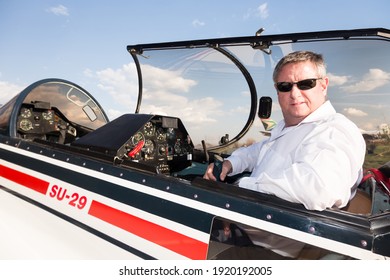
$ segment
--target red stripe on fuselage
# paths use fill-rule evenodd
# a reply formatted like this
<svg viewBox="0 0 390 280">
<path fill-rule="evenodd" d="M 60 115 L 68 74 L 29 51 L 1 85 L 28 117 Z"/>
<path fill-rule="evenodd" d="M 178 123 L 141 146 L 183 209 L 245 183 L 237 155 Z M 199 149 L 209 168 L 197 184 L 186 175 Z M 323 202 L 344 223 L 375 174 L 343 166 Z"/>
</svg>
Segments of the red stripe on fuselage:
<svg viewBox="0 0 390 280">
<path fill-rule="evenodd" d="M 185 256 L 189 258 L 198 260 L 206 258 L 207 250 L 207 244 L 198 240 L 189 237 L 166 228 L 140 218 L 130 214 L 111 207 L 102 203 L 93 200 L 88 214 L 93 216 L 145 239 L 157 244 L 177 253 Z"/>
<path fill-rule="evenodd" d="M 24 173 L 7 167 L 3 165 L 0 165 L 0 176 L 12 181 L 18 184 L 22 185 L 40 193 L 45 194 L 46 194 L 47 191 L 50 183 L 45 181 Z"/>
</svg>

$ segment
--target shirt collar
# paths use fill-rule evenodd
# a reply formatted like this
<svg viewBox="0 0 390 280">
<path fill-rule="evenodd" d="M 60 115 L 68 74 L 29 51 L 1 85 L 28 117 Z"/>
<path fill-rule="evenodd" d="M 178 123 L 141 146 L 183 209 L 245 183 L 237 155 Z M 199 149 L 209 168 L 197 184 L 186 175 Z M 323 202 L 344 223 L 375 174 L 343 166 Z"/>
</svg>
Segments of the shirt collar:
<svg viewBox="0 0 390 280">
<path fill-rule="evenodd" d="M 302 123 L 316 122 L 336 113 L 336 111 L 328 99 L 326 102 L 325 102 L 318 108 L 313 112 L 306 117 L 299 125 Z"/>
<path fill-rule="evenodd" d="M 280 121 L 272 131 L 270 137 L 270 141 L 272 141 L 290 131 L 294 128 L 299 126 L 305 123 L 310 123 L 322 120 L 328 116 L 336 113 L 336 112 L 329 100 L 327 100 L 318 108 L 298 124 L 296 126 L 288 127 L 292 129 L 285 129 L 285 122 L 284 120 Z"/>
</svg>

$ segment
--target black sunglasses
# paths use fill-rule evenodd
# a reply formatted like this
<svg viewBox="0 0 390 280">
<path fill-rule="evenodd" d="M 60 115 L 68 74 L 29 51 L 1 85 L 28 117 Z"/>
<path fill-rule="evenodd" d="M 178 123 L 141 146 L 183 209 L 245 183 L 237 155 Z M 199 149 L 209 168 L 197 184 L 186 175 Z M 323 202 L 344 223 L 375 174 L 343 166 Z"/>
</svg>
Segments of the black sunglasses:
<svg viewBox="0 0 390 280">
<path fill-rule="evenodd" d="M 276 88 L 277 86 L 278 91 L 283 92 L 288 92 L 292 90 L 294 84 L 296 84 L 299 90 L 308 90 L 314 88 L 316 85 L 316 81 L 321 79 L 323 78 L 314 78 L 312 79 L 307 79 L 296 82 L 295 83 L 291 82 L 280 82 L 276 83 Z"/>
</svg>

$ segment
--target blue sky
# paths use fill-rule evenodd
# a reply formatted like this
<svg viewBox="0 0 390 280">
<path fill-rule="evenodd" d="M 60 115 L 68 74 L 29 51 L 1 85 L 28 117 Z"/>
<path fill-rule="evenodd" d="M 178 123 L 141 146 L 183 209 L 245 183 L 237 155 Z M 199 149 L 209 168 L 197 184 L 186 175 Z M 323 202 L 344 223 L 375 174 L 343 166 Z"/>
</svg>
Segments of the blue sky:
<svg viewBox="0 0 390 280">
<path fill-rule="evenodd" d="M 218 0 L 137 0 L 112 0 L 108 1 L 76 0 L 72 1 L 62 0 L 0 0 L 0 104 L 6 102 L 10 97 L 37 80 L 54 77 L 69 80 L 80 85 L 94 95 L 111 119 L 128 110 L 120 107 L 115 96 L 123 95 L 118 84 L 116 89 L 107 92 L 105 82 L 116 79 L 115 75 L 121 72 L 132 60 L 126 49 L 127 45 L 132 44 L 210 38 L 253 35 L 261 27 L 265 27 L 265 34 L 344 29 L 379 27 L 390 28 L 390 2 L 386 0 L 363 1 L 359 0 L 317 0 L 306 1 L 270 0 L 244 0 L 240 1 Z M 134 111 L 134 106 L 127 111 Z"/>
</svg>

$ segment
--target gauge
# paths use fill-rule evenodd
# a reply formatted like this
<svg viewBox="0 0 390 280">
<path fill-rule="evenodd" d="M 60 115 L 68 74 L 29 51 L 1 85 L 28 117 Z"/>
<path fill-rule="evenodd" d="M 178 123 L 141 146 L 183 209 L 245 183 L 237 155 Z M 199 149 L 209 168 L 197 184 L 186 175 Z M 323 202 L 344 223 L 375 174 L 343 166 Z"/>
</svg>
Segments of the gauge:
<svg viewBox="0 0 390 280">
<path fill-rule="evenodd" d="M 27 108 L 22 108 L 21 111 L 20 115 L 24 118 L 30 118 L 32 114 L 31 110 Z"/>
<path fill-rule="evenodd" d="M 167 154 L 167 147 L 164 145 L 159 145 L 158 147 L 158 151 L 159 155 L 166 156 Z"/>
<path fill-rule="evenodd" d="M 149 139 L 148 138 L 145 142 L 143 149 L 142 150 L 146 153 L 144 154 L 151 155 L 153 153 L 155 148 L 154 145 L 153 141 Z"/>
<path fill-rule="evenodd" d="M 145 140 L 144 135 L 140 132 L 138 132 L 132 136 L 131 140 L 133 145 L 137 145 L 140 141 L 144 141 Z"/>
<path fill-rule="evenodd" d="M 155 130 L 154 126 L 152 122 L 147 122 L 144 126 L 144 134 L 147 136 L 153 136 L 155 131 Z"/>
<path fill-rule="evenodd" d="M 174 150 L 175 154 L 181 154 L 182 152 L 181 143 L 182 142 L 178 139 L 174 146 Z"/>
<path fill-rule="evenodd" d="M 166 153 L 168 157 L 169 157 L 173 156 L 174 152 L 174 147 L 170 145 L 169 144 L 166 150 Z"/>
<path fill-rule="evenodd" d="M 25 131 L 34 130 L 33 125 L 31 121 L 27 119 L 23 119 L 21 120 L 19 125 L 21 130 Z"/>
<path fill-rule="evenodd" d="M 174 128 L 168 128 L 167 133 L 167 138 L 170 140 L 174 140 L 176 137 L 176 132 Z"/>
<path fill-rule="evenodd" d="M 52 120 L 53 118 L 53 111 L 49 110 L 47 111 L 42 113 L 42 115 L 43 119 L 48 120 Z"/>
<path fill-rule="evenodd" d="M 166 140 L 166 134 L 163 128 L 162 129 L 161 127 L 157 129 L 156 133 L 156 137 L 158 141 L 162 142 Z"/>
</svg>

